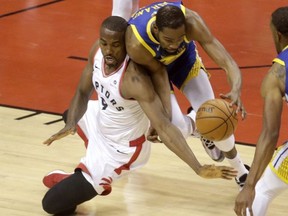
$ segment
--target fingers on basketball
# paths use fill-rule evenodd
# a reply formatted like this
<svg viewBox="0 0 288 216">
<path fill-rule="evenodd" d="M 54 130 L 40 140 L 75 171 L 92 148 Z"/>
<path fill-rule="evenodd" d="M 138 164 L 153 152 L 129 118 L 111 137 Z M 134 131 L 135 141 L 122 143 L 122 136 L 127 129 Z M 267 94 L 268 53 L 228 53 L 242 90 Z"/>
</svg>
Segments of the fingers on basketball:
<svg viewBox="0 0 288 216">
<path fill-rule="evenodd" d="M 231 136 L 235 131 L 238 123 L 238 119 L 235 107 L 230 107 L 228 102 L 223 99 L 213 99 L 207 101 L 201 105 L 196 114 L 196 126 L 197 130 L 201 135 L 207 139 L 214 141 L 219 141 L 224 140 Z"/>
</svg>

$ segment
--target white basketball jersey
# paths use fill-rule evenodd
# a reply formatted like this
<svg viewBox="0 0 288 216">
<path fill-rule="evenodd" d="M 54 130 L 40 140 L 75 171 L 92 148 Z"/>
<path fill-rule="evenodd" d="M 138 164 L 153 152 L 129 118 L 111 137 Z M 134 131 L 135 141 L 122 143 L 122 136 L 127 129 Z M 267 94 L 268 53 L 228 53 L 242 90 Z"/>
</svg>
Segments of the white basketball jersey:
<svg viewBox="0 0 288 216">
<path fill-rule="evenodd" d="M 114 72 L 108 75 L 105 75 L 104 70 L 104 61 L 103 56 L 100 49 L 96 53 L 94 58 L 93 71 L 93 79 L 92 77 L 93 84 L 98 95 L 99 105 L 99 111 L 96 119 L 101 126 L 99 130 L 105 137 L 113 141 L 117 142 L 123 140 L 133 140 L 138 138 L 147 132 L 149 125 L 148 119 L 142 110 L 140 106 L 136 100 L 130 100 L 124 99 L 121 95 L 120 90 L 121 80 L 124 76 L 129 61 L 129 57 L 127 55 L 122 65 Z"/>
</svg>

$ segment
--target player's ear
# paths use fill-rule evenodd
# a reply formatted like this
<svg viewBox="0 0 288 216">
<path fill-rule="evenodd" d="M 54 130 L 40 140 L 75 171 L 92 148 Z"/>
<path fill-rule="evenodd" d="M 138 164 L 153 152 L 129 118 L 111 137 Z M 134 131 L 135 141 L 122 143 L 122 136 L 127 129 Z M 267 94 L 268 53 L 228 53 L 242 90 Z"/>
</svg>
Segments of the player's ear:
<svg viewBox="0 0 288 216">
<path fill-rule="evenodd" d="M 152 26 L 153 30 L 153 31 L 156 35 L 157 33 L 158 35 L 159 29 L 156 24 L 155 22 Z"/>
<path fill-rule="evenodd" d="M 277 41 L 281 42 L 282 38 L 283 40 L 284 38 L 283 34 L 278 31 L 277 32 Z"/>
</svg>

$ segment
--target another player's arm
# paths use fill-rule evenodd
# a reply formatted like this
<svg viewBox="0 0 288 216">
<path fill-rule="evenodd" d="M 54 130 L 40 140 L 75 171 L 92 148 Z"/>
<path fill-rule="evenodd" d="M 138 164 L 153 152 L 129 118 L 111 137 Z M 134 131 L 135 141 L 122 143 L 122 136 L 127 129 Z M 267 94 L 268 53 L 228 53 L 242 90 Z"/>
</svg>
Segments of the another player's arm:
<svg viewBox="0 0 288 216">
<path fill-rule="evenodd" d="M 129 56 L 133 61 L 145 67 L 150 73 L 151 78 L 155 89 L 161 99 L 164 106 L 166 112 L 170 120 L 172 115 L 171 109 L 170 92 L 170 86 L 167 72 L 165 66 L 160 62 L 154 59 L 150 52 L 145 49 L 142 45 L 137 39 L 132 31 L 131 27 L 128 27 L 126 33 L 125 39 L 126 45 L 126 49 Z"/>
<path fill-rule="evenodd" d="M 131 67 L 133 67 L 131 62 L 128 68 L 122 83 L 121 90 L 122 95 L 126 98 L 132 98 L 136 99 L 139 103 L 141 107 L 149 119 L 152 125 L 157 131 L 161 139 L 166 146 L 187 164 L 199 175 L 204 178 L 217 178 L 230 179 L 234 178 L 236 174 L 233 168 L 223 166 L 205 165 L 201 165 L 193 153 L 182 134 L 178 128 L 172 124 L 165 114 L 165 111 L 159 97 L 156 93 L 154 89 L 149 75 L 143 71 L 140 75 L 140 72 L 131 74 Z M 133 66 L 136 67 L 136 71 L 138 66 Z"/>
<path fill-rule="evenodd" d="M 95 52 L 98 47 L 98 42 L 96 42 L 93 46 L 91 50 L 89 55 L 88 62 L 85 67 L 83 71 L 75 93 L 71 101 L 67 118 L 67 121 L 65 127 L 57 133 L 53 135 L 43 143 L 49 145 L 54 141 L 60 139 L 70 134 L 74 134 L 76 131 L 76 126 L 81 117 L 83 116 L 87 108 L 87 105 L 93 91 L 92 77 L 93 67 L 93 59 Z"/>
<path fill-rule="evenodd" d="M 208 28 L 204 21 L 196 12 L 186 9 L 187 11 L 186 17 L 187 27 L 187 35 L 188 39 L 197 41 L 202 46 L 205 51 L 217 65 L 223 69 L 226 73 L 228 81 L 231 87 L 231 91 L 227 94 L 222 96 L 223 98 L 227 98 L 231 99 L 231 104 L 237 104 L 237 112 L 242 111 L 242 118 L 245 118 L 246 112 L 243 105 L 240 97 L 241 95 L 242 79 L 241 72 L 237 64 L 221 43 L 214 37 Z"/>
<path fill-rule="evenodd" d="M 267 74 L 262 83 L 261 89 L 261 93 L 264 100 L 263 121 L 261 133 L 257 143 L 253 161 L 246 181 L 244 186 L 242 190 L 236 198 L 235 207 L 234 209 L 237 215 L 241 215 L 245 211 L 247 207 L 252 211 L 252 204 L 254 199 L 255 193 L 255 188 L 256 184 L 264 172 L 272 157 L 278 140 L 281 123 L 281 116 L 283 103 L 285 76 L 285 71 L 284 67 L 276 63 L 274 63 L 268 74 Z"/>
</svg>

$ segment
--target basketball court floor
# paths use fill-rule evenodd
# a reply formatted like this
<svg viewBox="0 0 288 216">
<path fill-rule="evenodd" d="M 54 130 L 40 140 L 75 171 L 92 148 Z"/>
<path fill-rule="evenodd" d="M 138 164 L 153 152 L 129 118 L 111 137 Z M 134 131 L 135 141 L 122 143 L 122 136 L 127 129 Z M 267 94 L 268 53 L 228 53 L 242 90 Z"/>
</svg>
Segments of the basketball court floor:
<svg viewBox="0 0 288 216">
<path fill-rule="evenodd" d="M 0 38 L 1 42 L 0 51 L 0 169 L 0 215 L 22 216 L 47 215 L 41 208 L 41 200 L 47 190 L 41 182 L 45 174 L 55 169 L 61 169 L 71 173 L 85 152 L 85 148 L 81 139 L 76 135 L 67 137 L 54 143 L 49 148 L 41 143 L 64 126 L 60 114 L 68 107 L 82 70 L 85 66 L 88 53 L 91 46 L 97 38 L 99 26 L 103 19 L 111 14 L 112 1 L 94 0 L 8 0 L 0 0 Z M 144 168 L 122 179 L 114 184 L 112 194 L 106 197 L 98 197 L 80 206 L 77 211 L 77 215 L 102 216 L 183 215 L 194 215 L 199 216 L 222 215 L 227 216 L 234 215 L 233 208 L 238 189 L 235 181 L 213 180 L 206 180 L 199 177 L 185 164 L 161 144 L 153 144 L 150 162 Z M 198 12 L 206 22 L 212 32 L 224 45 L 239 65 L 243 75 L 243 89 L 242 98 L 248 113 L 247 119 L 239 122 L 236 134 L 237 148 L 245 163 L 250 164 L 254 153 L 254 147 L 261 128 L 262 114 L 262 103 L 259 90 L 261 81 L 276 54 L 269 28 L 269 21 L 272 11 L 281 6 L 287 5 L 287 0 L 242 0 L 238 1 L 220 0 L 185 0 L 184 5 Z M 205 65 L 212 75 L 211 81 L 216 95 L 230 91 L 224 72 L 217 67 L 198 46 Z M 288 192 L 286 191 L 274 201 L 269 210 L 269 216 L 287 216 L 287 202 Z M 204 164 L 213 163 L 197 139 L 190 138 L 188 142 L 200 162 Z M 287 123 L 287 113 L 284 106 L 282 133 L 279 144 L 286 139 Z M 188 108 L 188 102 L 176 91 L 183 113 Z M 155 2 L 151 0 L 140 0 L 140 6 Z M 225 161 L 220 164 L 228 165 Z"/>
</svg>

